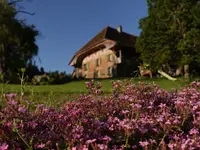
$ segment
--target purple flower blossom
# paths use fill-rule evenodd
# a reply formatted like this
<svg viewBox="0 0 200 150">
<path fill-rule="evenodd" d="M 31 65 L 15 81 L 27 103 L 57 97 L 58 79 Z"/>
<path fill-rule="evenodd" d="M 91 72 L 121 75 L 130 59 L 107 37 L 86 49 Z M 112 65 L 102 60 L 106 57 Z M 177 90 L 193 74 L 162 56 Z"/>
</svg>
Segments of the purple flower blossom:
<svg viewBox="0 0 200 150">
<path fill-rule="evenodd" d="M 109 136 L 105 136 L 101 139 L 104 141 L 107 141 L 108 142 L 112 140 Z"/>
<path fill-rule="evenodd" d="M 142 106 L 143 105 L 137 104 L 133 104 L 132 107 L 134 110 L 139 110 Z"/>
<path fill-rule="evenodd" d="M 198 129 L 194 128 L 192 129 L 191 129 L 189 133 L 191 134 L 189 135 L 195 135 L 199 134 L 199 133 Z"/>
<path fill-rule="evenodd" d="M 5 124 L 5 127 L 9 127 L 13 124 L 10 122 L 5 122 L 4 126 Z"/>
<path fill-rule="evenodd" d="M 77 150 L 77 148 L 76 147 L 72 147 L 72 150 Z"/>
<path fill-rule="evenodd" d="M 11 105 L 16 105 L 18 103 L 14 100 L 12 99 L 8 101 L 8 104 Z"/>
<path fill-rule="evenodd" d="M 127 110 L 122 110 L 122 114 L 126 114 L 130 112 Z"/>
<path fill-rule="evenodd" d="M 17 94 L 13 93 L 6 94 L 6 96 L 10 98 L 15 98 Z"/>
<path fill-rule="evenodd" d="M 1 145 L 0 146 L 0 150 L 8 150 L 8 146 L 9 148 L 8 144 L 4 143 Z"/>
<path fill-rule="evenodd" d="M 168 119 L 165 124 L 166 125 L 171 125 L 171 123 Z"/>
<path fill-rule="evenodd" d="M 172 150 L 173 150 L 174 146 L 174 144 L 170 143 L 169 142 L 168 147 Z"/>
<path fill-rule="evenodd" d="M 93 80 L 93 83 L 88 83 L 89 94 L 81 95 L 76 102 L 68 102 L 60 108 L 51 108 L 44 105 L 36 105 L 33 103 L 27 106 L 26 100 L 19 104 L 17 99 L 9 99 L 8 105 L 2 107 L 0 111 L 0 143 L 9 141 L 9 149 L 13 149 L 26 147 L 23 142 L 18 138 L 16 134 L 10 134 L 17 129 L 28 143 L 32 140 L 31 146 L 37 149 L 59 149 L 62 145 L 63 141 L 74 150 L 88 150 L 90 147 L 96 149 L 115 149 L 113 150 L 125 149 L 125 140 L 128 135 L 129 139 L 128 142 L 129 148 L 136 149 L 143 147 L 143 149 L 154 148 L 162 149 L 163 147 L 167 149 L 199 149 L 200 145 L 200 136 L 199 132 L 200 122 L 200 94 L 199 87 L 188 87 L 170 92 L 161 89 L 156 85 L 141 83 L 140 86 L 123 84 L 120 82 L 112 82 L 118 93 L 118 98 L 112 94 L 104 96 L 95 94 L 95 92 L 100 92 L 101 84 L 98 82 L 96 86 Z M 2 149 L 8 149 L 8 144 L 1 145 Z M 34 109 L 27 110 L 30 106 Z"/>
<path fill-rule="evenodd" d="M 139 144 L 143 147 L 145 147 L 149 145 L 149 142 L 147 141 L 140 141 Z"/>
<path fill-rule="evenodd" d="M 159 122 L 163 122 L 164 120 L 163 116 L 158 116 L 160 117 L 156 120 Z"/>
<path fill-rule="evenodd" d="M 90 144 L 95 142 L 96 140 L 97 139 L 93 139 L 91 140 L 87 140 L 86 143 Z"/>
<path fill-rule="evenodd" d="M 45 148 L 45 144 L 41 144 L 43 143 L 37 145 L 34 147 L 39 148 Z"/>
<path fill-rule="evenodd" d="M 34 121 L 30 122 L 27 124 L 32 128 L 36 128 L 34 127 L 39 126 L 37 125 L 39 124 Z"/>
<path fill-rule="evenodd" d="M 107 145 L 103 144 L 99 144 L 97 145 L 100 150 L 103 150 L 107 149 Z"/>
<path fill-rule="evenodd" d="M 133 149 L 136 149 L 137 147 L 138 146 L 134 145 L 130 147 Z"/>
<path fill-rule="evenodd" d="M 19 107 L 18 110 L 19 112 L 24 113 L 25 113 L 27 109 L 23 107 Z"/>
<path fill-rule="evenodd" d="M 76 147 L 72 147 L 72 150 L 77 150 L 77 148 Z"/>
</svg>

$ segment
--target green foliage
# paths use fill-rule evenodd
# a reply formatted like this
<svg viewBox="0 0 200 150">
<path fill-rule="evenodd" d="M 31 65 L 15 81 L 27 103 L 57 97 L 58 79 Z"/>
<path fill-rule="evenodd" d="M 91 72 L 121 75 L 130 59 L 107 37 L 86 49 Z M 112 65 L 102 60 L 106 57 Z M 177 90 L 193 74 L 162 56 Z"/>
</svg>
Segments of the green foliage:
<svg viewBox="0 0 200 150">
<path fill-rule="evenodd" d="M 29 62 L 33 59 L 34 56 L 37 56 L 38 52 L 38 47 L 35 42 L 36 42 L 36 38 L 39 34 L 40 33 L 36 30 L 34 25 L 27 25 L 25 21 L 17 19 L 17 16 L 19 11 L 16 7 L 16 3 L 21 1 L 13 1 L 4 0 L 0 1 L 0 71 L 6 74 L 5 75 L 6 80 L 16 81 L 16 73 L 17 75 L 19 69 L 21 68 L 25 68 Z"/>
<path fill-rule="evenodd" d="M 71 76 L 69 73 L 68 76 L 65 72 L 61 72 L 55 71 L 54 72 L 50 72 L 49 75 L 50 80 L 49 78 L 49 84 L 63 84 L 68 82 L 71 81 Z"/>
<path fill-rule="evenodd" d="M 200 95 L 200 82 L 193 81 L 190 85 L 179 90 L 175 89 L 171 92 L 161 89 L 158 85 L 140 82 L 138 85 L 132 84 L 129 81 L 121 82 L 122 81 L 112 82 L 113 93 L 106 95 L 103 94 L 102 86 L 100 82 L 99 81 L 96 85 L 94 81 L 85 83 L 88 90 L 87 94 L 81 95 L 77 98 L 77 101 L 67 102 L 58 108 L 54 108 L 52 104 L 47 105 L 35 103 L 35 101 L 30 101 L 24 98 L 19 98 L 16 93 L 5 94 L 3 100 L 5 104 L 1 109 L 0 114 L 0 131 L 1 135 L 0 142 L 0 150 L 15 149 L 25 149 L 29 150 L 42 149 L 86 149 L 90 150 L 111 149 L 137 149 L 152 150 L 157 149 L 161 150 L 172 149 L 199 149 L 200 133 L 200 107 L 199 103 Z M 54 93 L 50 93 L 47 99 L 56 101 Z"/>
<path fill-rule="evenodd" d="M 34 76 L 34 77 L 32 81 L 33 81 L 33 84 L 38 85 L 42 85 L 57 84 L 63 84 L 71 81 L 71 76 L 69 73 L 68 76 L 65 72 L 61 72 L 55 71 L 54 72 L 50 72 L 46 74 L 40 75 L 38 75 Z"/>
<path fill-rule="evenodd" d="M 137 52 L 141 53 L 141 58 L 145 63 L 149 63 L 152 67 L 154 71 L 160 68 L 162 64 L 177 65 L 190 64 L 194 62 L 194 61 L 199 62 L 200 58 L 200 50 L 199 52 L 200 46 L 199 42 L 200 36 L 200 5 L 198 0 L 179 0 L 181 1 L 173 0 L 147 0 L 148 6 L 148 16 L 140 20 L 140 29 L 142 29 L 141 35 L 137 40 L 136 48 Z"/>
<path fill-rule="evenodd" d="M 86 80 L 81 80 L 83 81 L 72 81 L 68 83 L 64 84 L 56 85 L 32 85 L 30 88 L 29 85 L 27 85 L 25 87 L 25 95 L 26 93 L 30 93 L 33 91 L 37 93 L 37 94 L 41 93 L 48 93 L 49 91 L 53 91 L 54 93 L 63 94 L 75 94 L 86 93 L 87 91 L 85 87 L 85 84 Z M 113 81 L 128 79 L 126 80 L 131 80 L 131 82 L 135 84 L 141 81 L 147 83 L 154 83 L 160 85 L 160 87 L 169 91 L 171 91 L 172 88 L 176 88 L 178 89 L 188 84 L 188 82 L 187 82 L 182 79 L 181 78 L 174 82 L 164 78 L 151 78 L 153 79 L 145 78 L 141 78 L 143 79 L 137 78 L 133 79 L 129 78 L 123 78 L 121 79 L 116 79 Z M 112 91 L 112 84 L 113 79 L 108 79 L 104 80 L 96 80 L 101 82 L 103 86 L 103 90 L 107 93 L 113 92 Z M 6 93 L 15 92 L 20 93 L 21 89 L 20 85 L 14 84 L 6 84 L 4 91 Z M 2 84 L 0 84 L 0 86 L 1 88 Z"/>
<path fill-rule="evenodd" d="M 35 75 L 32 80 L 32 83 L 35 85 L 47 85 L 49 81 L 49 76 L 45 74 L 41 75 Z"/>
<path fill-rule="evenodd" d="M 44 75 L 45 73 L 44 69 L 42 67 L 40 68 L 39 69 L 37 65 L 36 67 L 36 65 L 32 63 L 28 63 L 28 65 L 26 67 L 26 73 L 25 71 L 26 75 L 27 77 L 28 75 L 28 81 L 31 82 L 34 76 L 40 75 Z"/>
</svg>

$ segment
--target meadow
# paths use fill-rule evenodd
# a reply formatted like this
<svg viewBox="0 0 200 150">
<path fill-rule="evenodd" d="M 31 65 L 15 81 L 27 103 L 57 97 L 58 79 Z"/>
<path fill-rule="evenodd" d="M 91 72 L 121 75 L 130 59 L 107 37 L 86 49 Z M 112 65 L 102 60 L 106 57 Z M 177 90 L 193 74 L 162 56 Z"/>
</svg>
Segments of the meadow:
<svg viewBox="0 0 200 150">
<path fill-rule="evenodd" d="M 79 81 L 72 81 L 68 83 L 64 84 L 56 85 L 36 85 L 24 84 L 23 87 L 23 92 L 25 93 L 24 97 L 38 104 L 43 103 L 48 106 L 58 107 L 63 105 L 65 102 L 70 101 L 76 101 L 79 96 L 79 95 L 88 93 L 88 89 L 86 87 L 85 83 L 91 81 L 89 80 L 81 80 Z M 117 80 L 124 81 L 129 81 L 134 84 L 138 84 L 140 82 L 155 84 L 159 85 L 161 89 L 164 89 L 170 91 L 175 88 L 179 89 L 183 87 L 189 83 L 182 78 L 180 78 L 176 81 L 171 81 L 164 78 L 153 78 L 151 79 L 143 77 L 144 78 L 125 78 L 113 79 L 95 80 L 95 82 L 101 82 L 102 84 L 102 89 L 104 93 L 105 94 L 109 94 L 113 92 L 112 83 L 112 81 L 119 81 Z M 0 84 L 0 89 L 3 91 L 0 93 L 18 93 L 18 97 L 20 95 L 21 89 L 21 85 L 17 84 Z"/>
<path fill-rule="evenodd" d="M 87 89 L 85 85 L 85 82 L 91 81 L 89 80 L 82 80 L 80 81 L 73 81 L 65 84 L 55 85 L 32 85 L 26 84 L 24 87 L 25 92 L 29 92 L 28 93 L 32 91 L 38 93 L 48 93 L 50 92 L 64 94 L 62 93 L 71 94 L 76 94 L 87 93 Z M 97 82 L 101 82 L 103 86 L 103 90 L 107 93 L 113 92 L 112 91 L 112 81 L 122 80 L 120 81 L 126 80 L 130 81 L 134 84 L 136 84 L 141 81 L 142 82 L 146 83 L 155 84 L 159 85 L 162 89 L 166 89 L 166 90 L 170 91 L 174 88 L 176 88 L 178 89 L 189 83 L 182 78 L 180 78 L 176 81 L 171 81 L 164 78 L 155 78 L 151 79 L 147 78 L 121 78 L 117 79 L 110 79 L 98 80 L 94 80 Z M 17 84 L 0 84 L 0 88 L 2 88 L 3 87 L 5 92 L 8 93 L 12 92 L 19 93 L 21 89 L 21 86 Z"/>
<path fill-rule="evenodd" d="M 157 149 L 200 149 L 199 123 L 200 121 L 200 82 L 194 81 L 189 84 L 185 81 L 181 79 L 175 82 L 172 82 L 164 79 L 148 80 L 127 80 L 123 82 L 119 80 L 115 81 L 107 80 L 102 80 L 102 84 L 99 82 L 78 81 L 69 83 L 64 85 L 50 86 L 28 86 L 22 87 L 15 85 L 10 85 L 6 84 L 4 90 L 11 93 L 11 87 L 19 93 L 18 95 L 14 93 L 3 95 L 2 100 L 5 104 L 0 107 L 0 149 L 4 150 L 13 149 L 26 149 L 30 150 L 39 149 L 52 149 L 59 150 L 63 149 L 70 150 L 96 150 L 113 149 L 117 150 L 136 149 L 152 150 Z M 108 92 L 103 95 L 102 86 L 107 85 L 104 89 Z M 19 95 L 23 93 L 24 88 L 25 96 L 20 97 Z M 73 101 L 69 101 L 71 96 L 75 96 Z M 179 88 L 179 90 L 170 90 L 173 88 Z M 66 92 L 66 97 L 60 96 Z M 40 101 L 34 100 L 37 96 Z M 63 107 L 55 108 L 59 105 Z M 67 89 L 71 90 L 69 94 Z M 110 89 L 112 83 L 113 88 Z M 40 87 L 43 91 L 39 91 Z M 38 104 L 42 102 L 46 104 Z M 81 95 L 81 92 L 86 94 Z M 57 86 L 60 88 L 56 89 Z"/>
</svg>

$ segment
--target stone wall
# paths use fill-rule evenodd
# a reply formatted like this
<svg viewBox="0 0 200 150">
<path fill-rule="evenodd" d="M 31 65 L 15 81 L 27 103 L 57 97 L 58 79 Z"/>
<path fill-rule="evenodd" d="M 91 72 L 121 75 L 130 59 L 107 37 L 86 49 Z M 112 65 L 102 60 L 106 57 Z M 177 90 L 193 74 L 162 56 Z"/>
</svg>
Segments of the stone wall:
<svg viewBox="0 0 200 150">
<path fill-rule="evenodd" d="M 104 49 L 102 49 L 84 58 L 82 65 L 82 76 L 85 78 L 109 78 L 115 76 L 116 76 L 116 62 L 117 58 L 115 54 L 112 50 Z"/>
</svg>

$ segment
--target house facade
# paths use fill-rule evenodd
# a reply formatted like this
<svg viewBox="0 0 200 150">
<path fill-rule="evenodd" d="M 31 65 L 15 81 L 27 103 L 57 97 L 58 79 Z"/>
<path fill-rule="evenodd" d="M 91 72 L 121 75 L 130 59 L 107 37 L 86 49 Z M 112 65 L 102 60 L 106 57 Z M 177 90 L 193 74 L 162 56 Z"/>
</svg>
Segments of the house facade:
<svg viewBox="0 0 200 150">
<path fill-rule="evenodd" d="M 106 27 L 84 46 L 78 51 L 75 53 L 71 60 L 69 64 L 70 66 L 74 66 L 74 70 L 72 76 L 78 78 L 105 78 L 120 77 L 124 77 L 131 76 L 131 74 L 135 70 L 136 70 L 138 65 L 139 65 L 138 59 L 138 55 L 135 50 L 135 48 L 136 36 L 123 32 L 121 26 L 120 26 L 116 29 L 110 27 Z"/>
</svg>

